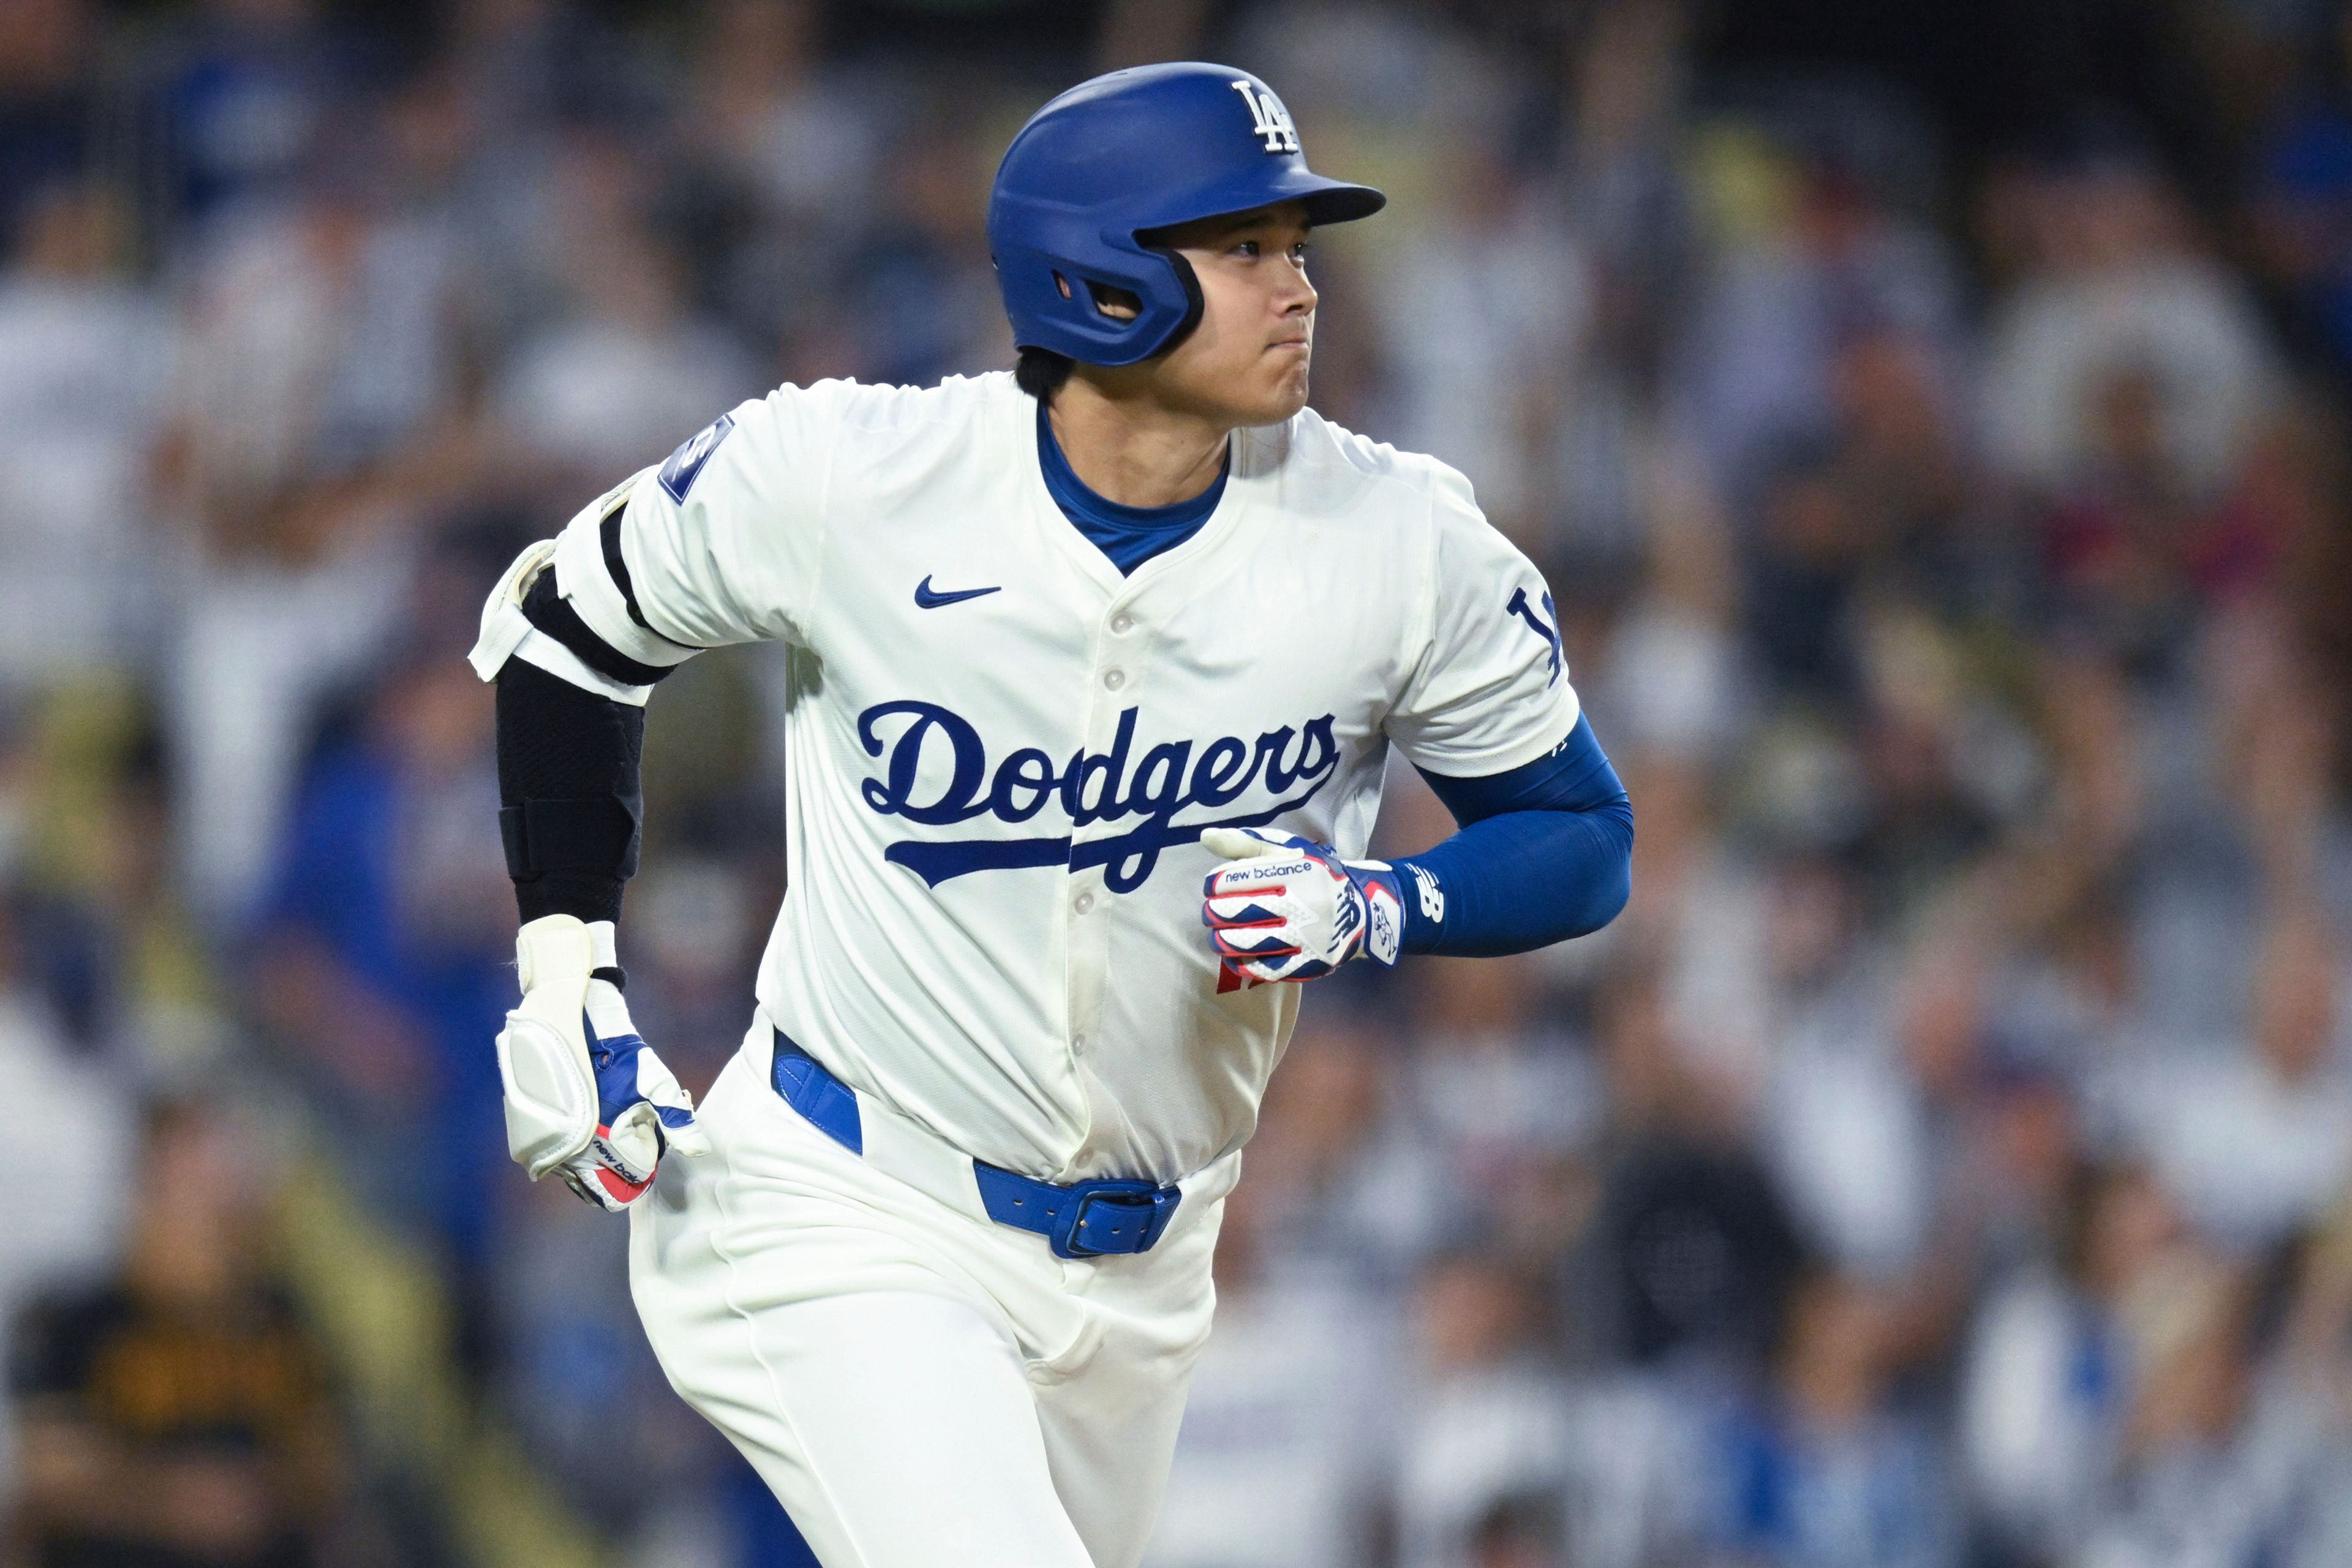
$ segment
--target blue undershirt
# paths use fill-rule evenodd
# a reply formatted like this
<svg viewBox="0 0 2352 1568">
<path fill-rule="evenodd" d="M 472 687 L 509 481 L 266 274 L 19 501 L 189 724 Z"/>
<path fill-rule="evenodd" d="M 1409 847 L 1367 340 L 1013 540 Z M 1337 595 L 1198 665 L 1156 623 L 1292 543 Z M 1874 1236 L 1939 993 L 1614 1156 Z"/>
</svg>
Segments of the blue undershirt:
<svg viewBox="0 0 2352 1568">
<path fill-rule="evenodd" d="M 1222 468 L 1214 482 L 1199 496 L 1166 507 L 1144 508 L 1116 503 L 1094 492 L 1074 473 L 1054 437 L 1045 405 L 1040 402 L 1037 418 L 1037 440 L 1039 461 L 1046 487 L 1065 516 L 1127 576 L 1152 557 L 1185 542 L 1206 522 L 1222 498 L 1227 476 Z"/>
<path fill-rule="evenodd" d="M 1423 777 L 1454 817 L 1461 830 L 1428 851 L 1395 859 L 1405 915 L 1404 951 L 1465 956 L 1491 956 L 1527 951 L 1598 930 L 1615 917 L 1629 898 L 1633 823 L 1628 796 L 1585 717 L 1580 716 L 1570 737 L 1545 757 L 1499 774 L 1465 780 L 1423 772 Z M 1443 918 L 1431 919 L 1414 867 L 1432 878 Z"/>
</svg>

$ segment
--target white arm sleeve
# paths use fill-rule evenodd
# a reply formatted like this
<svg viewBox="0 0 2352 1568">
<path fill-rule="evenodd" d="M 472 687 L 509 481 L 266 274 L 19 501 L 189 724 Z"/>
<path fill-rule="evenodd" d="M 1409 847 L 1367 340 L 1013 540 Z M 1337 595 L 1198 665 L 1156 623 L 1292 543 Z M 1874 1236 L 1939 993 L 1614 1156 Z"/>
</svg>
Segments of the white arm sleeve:
<svg viewBox="0 0 2352 1568">
<path fill-rule="evenodd" d="M 1384 721 L 1383 730 L 1415 766 L 1448 777 L 1484 777 L 1533 762 L 1562 742 L 1577 723 L 1580 707 L 1567 670 L 1553 602 L 1539 571 L 1477 510 L 1467 479 L 1442 467 L 1433 487 L 1431 541 L 1424 623 L 1412 629 L 1416 646 L 1407 648 L 1407 685 Z"/>
</svg>

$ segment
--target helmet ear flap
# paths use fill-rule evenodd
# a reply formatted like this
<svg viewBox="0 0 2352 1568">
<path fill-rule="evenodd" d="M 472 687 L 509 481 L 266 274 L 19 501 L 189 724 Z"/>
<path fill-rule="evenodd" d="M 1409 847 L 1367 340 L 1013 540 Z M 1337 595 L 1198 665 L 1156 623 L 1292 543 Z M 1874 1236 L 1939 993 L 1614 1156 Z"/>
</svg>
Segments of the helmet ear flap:
<svg viewBox="0 0 2352 1568">
<path fill-rule="evenodd" d="M 1194 271 L 1187 258 L 1174 247 L 1157 244 L 1145 244 L 1143 248 L 1166 259 L 1178 279 L 1186 296 L 1187 308 L 1182 318 L 1153 352 L 1154 355 L 1167 353 L 1181 344 L 1200 323 L 1204 310 L 1204 298 Z"/>
<path fill-rule="evenodd" d="M 1093 253 L 1066 237 L 1047 237 L 1065 242 L 1043 246 L 997 244 L 992 255 L 1019 343 L 1056 353 L 1081 363 L 1130 365 L 1164 351 L 1198 325 L 1203 303 L 1199 283 L 1185 258 L 1172 250 L 1121 236 L 1097 238 Z M 1134 313 L 1102 308 L 1106 300 L 1134 307 Z"/>
</svg>

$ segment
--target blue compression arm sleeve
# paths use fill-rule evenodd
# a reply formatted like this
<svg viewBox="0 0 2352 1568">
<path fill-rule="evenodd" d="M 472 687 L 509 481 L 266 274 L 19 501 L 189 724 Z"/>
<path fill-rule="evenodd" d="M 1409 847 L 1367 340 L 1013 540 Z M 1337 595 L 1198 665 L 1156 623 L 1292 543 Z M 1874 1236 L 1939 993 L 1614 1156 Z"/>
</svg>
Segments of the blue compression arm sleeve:
<svg viewBox="0 0 2352 1568">
<path fill-rule="evenodd" d="M 1500 774 L 1469 780 L 1423 773 L 1460 826 L 1459 832 L 1426 852 L 1396 859 L 1405 913 L 1404 951 L 1452 955 L 1491 956 L 1524 952 L 1598 930 L 1615 917 L 1629 898 L 1633 822 L 1627 794 L 1586 720 L 1581 716 L 1568 740 L 1544 758 Z"/>
</svg>

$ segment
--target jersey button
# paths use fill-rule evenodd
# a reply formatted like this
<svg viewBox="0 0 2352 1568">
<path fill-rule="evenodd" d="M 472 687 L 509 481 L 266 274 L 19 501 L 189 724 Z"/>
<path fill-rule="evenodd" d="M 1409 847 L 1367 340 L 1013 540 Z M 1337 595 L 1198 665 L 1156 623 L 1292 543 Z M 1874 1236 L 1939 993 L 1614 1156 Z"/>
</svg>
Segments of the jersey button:
<svg viewBox="0 0 2352 1568">
<path fill-rule="evenodd" d="M 1073 1052 L 1076 1054 L 1082 1054 L 1087 1050 L 1087 1037 L 1084 1033 L 1073 1034 L 1071 1041 Z"/>
<path fill-rule="evenodd" d="M 1103 684 L 1108 689 L 1116 691 L 1124 686 L 1126 678 L 1121 670 L 1113 669 L 1107 672 L 1103 678 Z"/>
<path fill-rule="evenodd" d="M 1074 903 L 1074 908 L 1076 913 L 1083 915 L 1090 911 L 1095 902 L 1093 894 L 1089 891 L 1079 893 Z"/>
<path fill-rule="evenodd" d="M 1114 616 L 1109 624 L 1110 630 L 1117 635 L 1124 635 L 1132 630 L 1135 624 L 1133 617 L 1125 612 L 1121 612 Z"/>
</svg>

